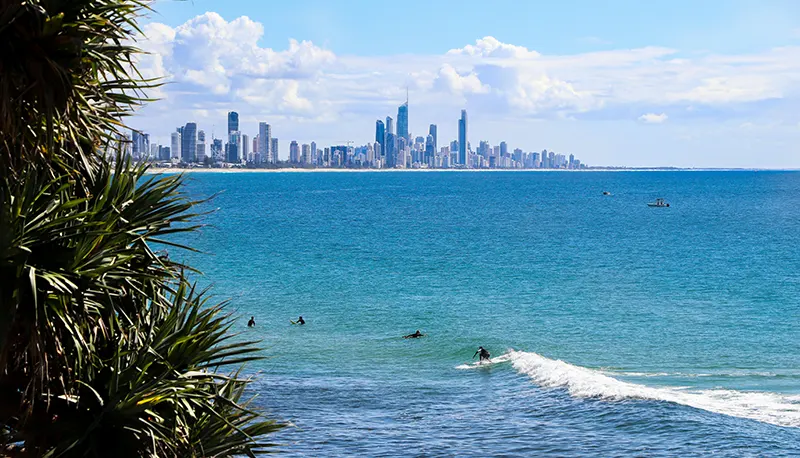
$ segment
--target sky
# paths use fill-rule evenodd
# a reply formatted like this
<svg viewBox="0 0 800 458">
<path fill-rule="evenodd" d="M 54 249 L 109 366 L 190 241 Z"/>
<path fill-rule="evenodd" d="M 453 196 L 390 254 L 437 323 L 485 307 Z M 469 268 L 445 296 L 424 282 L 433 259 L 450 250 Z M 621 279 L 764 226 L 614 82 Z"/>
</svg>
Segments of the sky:
<svg viewBox="0 0 800 458">
<path fill-rule="evenodd" d="M 225 137 L 227 111 L 239 111 L 241 131 L 253 138 L 261 121 L 271 123 L 273 136 L 280 139 L 280 156 L 286 158 L 290 140 L 326 146 L 353 141 L 356 145 L 374 141 L 375 120 L 397 116 L 397 108 L 409 93 L 409 125 L 412 135 L 426 135 L 430 124 L 437 124 L 440 147 L 456 137 L 461 108 L 469 113 L 469 138 L 474 150 L 481 140 L 529 151 L 572 153 L 590 165 L 720 167 L 800 168 L 800 0 L 736 1 L 538 1 L 408 0 L 403 2 L 294 0 L 290 2 L 257 0 L 219 0 L 157 1 L 143 23 L 137 46 L 150 53 L 141 57 L 137 67 L 148 77 L 163 77 L 167 84 L 149 94 L 160 99 L 141 109 L 130 125 L 151 134 L 151 141 L 168 145 L 170 131 L 192 120 L 209 136 Z"/>
</svg>

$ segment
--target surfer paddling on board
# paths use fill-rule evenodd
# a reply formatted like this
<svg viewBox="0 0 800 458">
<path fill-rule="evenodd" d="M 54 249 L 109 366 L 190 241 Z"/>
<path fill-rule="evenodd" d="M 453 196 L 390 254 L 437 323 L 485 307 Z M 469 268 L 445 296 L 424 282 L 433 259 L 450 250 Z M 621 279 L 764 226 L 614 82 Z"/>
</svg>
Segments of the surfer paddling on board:
<svg viewBox="0 0 800 458">
<path fill-rule="evenodd" d="M 251 317 L 247 324 L 248 327 L 254 327 L 255 325 L 255 321 L 253 316 L 251 316 Z"/>
<path fill-rule="evenodd" d="M 299 316 L 298 320 L 296 321 L 291 321 L 292 324 L 304 325 L 305 323 L 305 322 L 302 316 Z"/>
<path fill-rule="evenodd" d="M 473 360 L 476 355 L 480 355 L 479 358 L 479 362 L 488 361 L 489 361 L 491 356 L 489 352 L 481 346 L 480 345 L 478 349 L 473 356 Z"/>
<path fill-rule="evenodd" d="M 421 333 L 420 330 L 416 330 L 416 332 L 412 334 L 407 335 L 403 337 L 404 339 L 419 338 L 424 336 L 425 335 Z"/>
</svg>

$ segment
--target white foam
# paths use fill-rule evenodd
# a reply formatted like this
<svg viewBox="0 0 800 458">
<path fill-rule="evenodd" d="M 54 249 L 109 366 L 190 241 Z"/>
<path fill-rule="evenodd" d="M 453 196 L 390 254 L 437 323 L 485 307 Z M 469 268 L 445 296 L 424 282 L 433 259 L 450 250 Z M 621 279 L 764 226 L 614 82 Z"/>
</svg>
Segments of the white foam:
<svg viewBox="0 0 800 458">
<path fill-rule="evenodd" d="M 456 367 L 456 369 L 465 370 L 471 369 L 475 369 L 488 366 L 499 363 L 506 362 L 510 360 L 511 356 L 510 354 L 506 354 L 493 358 L 492 358 L 487 361 L 481 361 L 469 363 L 462 364 Z"/>
<path fill-rule="evenodd" d="M 750 419 L 781 426 L 800 427 L 800 396 L 785 395 L 776 393 L 729 390 L 691 390 L 683 388 L 658 388 L 621 381 L 595 370 L 577 366 L 558 360 L 549 359 L 535 353 L 510 350 L 508 354 L 497 358 L 508 357 L 515 369 L 528 376 L 541 387 L 566 389 L 571 396 L 609 400 L 642 399 L 671 402 L 730 416 Z"/>
</svg>

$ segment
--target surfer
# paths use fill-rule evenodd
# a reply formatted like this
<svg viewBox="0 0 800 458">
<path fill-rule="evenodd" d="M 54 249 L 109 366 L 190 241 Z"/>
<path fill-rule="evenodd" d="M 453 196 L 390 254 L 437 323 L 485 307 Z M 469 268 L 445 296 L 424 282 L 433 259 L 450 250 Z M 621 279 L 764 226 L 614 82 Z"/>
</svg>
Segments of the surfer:
<svg viewBox="0 0 800 458">
<path fill-rule="evenodd" d="M 488 361 L 489 361 L 491 356 L 489 352 L 481 346 L 480 345 L 478 349 L 473 356 L 473 360 L 476 355 L 480 355 L 479 360 L 479 362 Z"/>
<path fill-rule="evenodd" d="M 424 336 L 425 335 L 421 333 L 420 330 L 416 330 L 416 332 L 412 334 L 407 335 L 403 337 L 404 339 L 417 338 Z"/>
<path fill-rule="evenodd" d="M 247 324 L 248 327 L 254 327 L 255 325 L 255 321 L 253 316 L 251 316 L 251 317 Z"/>
<path fill-rule="evenodd" d="M 298 320 L 296 321 L 292 321 L 292 324 L 304 325 L 305 323 L 305 322 L 302 316 L 299 316 Z"/>
</svg>

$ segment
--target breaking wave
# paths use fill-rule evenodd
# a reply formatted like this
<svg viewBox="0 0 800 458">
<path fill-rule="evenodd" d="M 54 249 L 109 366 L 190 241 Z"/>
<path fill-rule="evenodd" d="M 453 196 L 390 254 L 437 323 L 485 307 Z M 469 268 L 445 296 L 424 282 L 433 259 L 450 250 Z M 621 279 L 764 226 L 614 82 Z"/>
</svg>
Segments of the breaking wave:
<svg viewBox="0 0 800 458">
<path fill-rule="evenodd" d="M 571 396 L 607 400 L 641 399 L 670 402 L 729 416 L 751 419 L 775 425 L 791 427 L 800 427 L 800 396 L 775 393 L 718 389 L 708 390 L 694 390 L 683 388 L 653 387 L 622 381 L 598 371 L 547 358 L 535 353 L 511 350 L 506 354 L 492 360 L 494 362 L 510 361 L 515 370 L 530 377 L 537 385 L 547 388 L 565 389 Z M 468 369 L 476 366 L 468 364 Z"/>
</svg>

